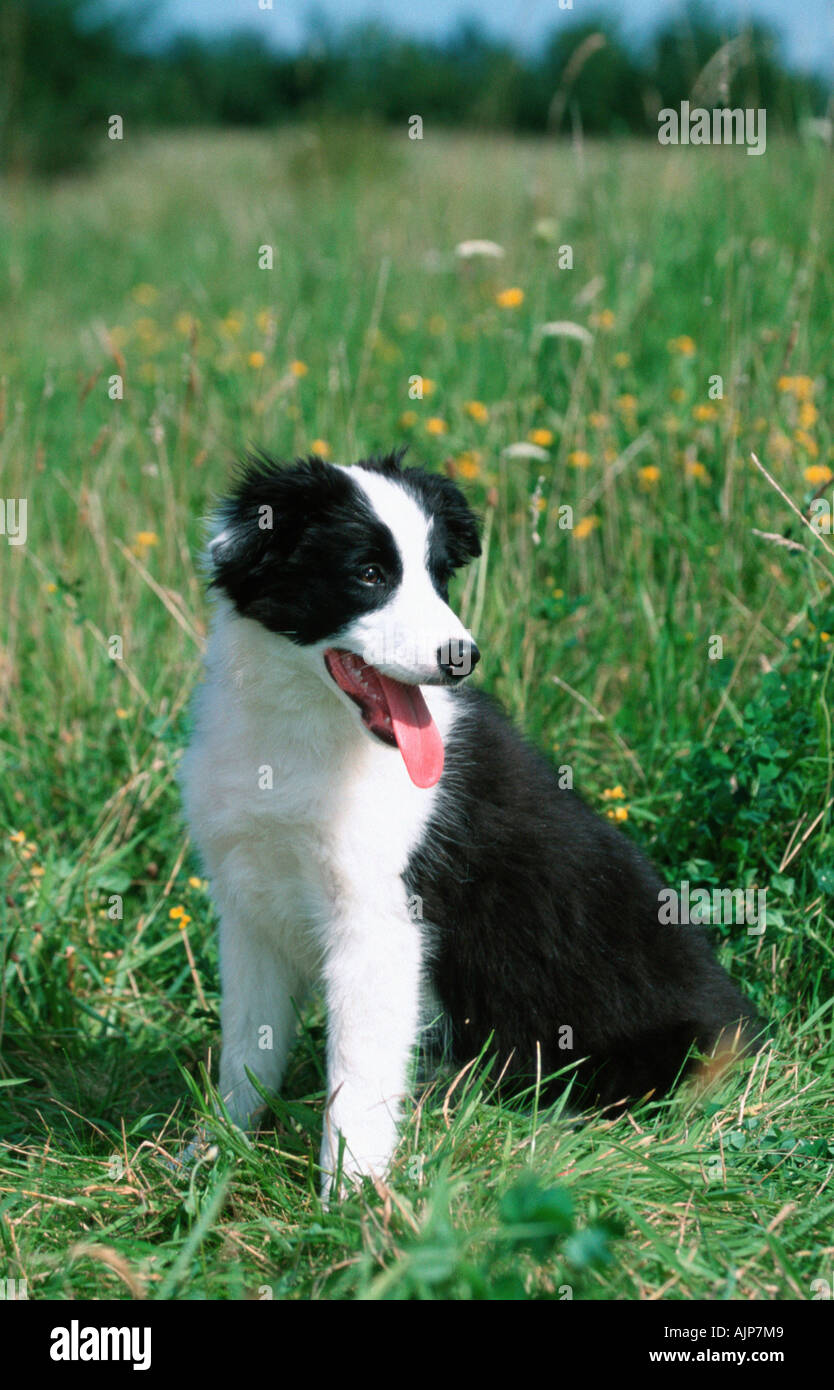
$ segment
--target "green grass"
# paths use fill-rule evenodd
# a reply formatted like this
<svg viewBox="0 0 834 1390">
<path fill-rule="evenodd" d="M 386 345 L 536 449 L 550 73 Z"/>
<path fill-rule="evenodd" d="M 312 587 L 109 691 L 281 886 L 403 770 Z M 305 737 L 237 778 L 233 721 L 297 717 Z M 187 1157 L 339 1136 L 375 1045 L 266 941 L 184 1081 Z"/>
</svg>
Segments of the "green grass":
<svg viewBox="0 0 834 1390">
<path fill-rule="evenodd" d="M 4 872 L 0 1015 L 0 1278 L 26 1278 L 30 1297 L 368 1297 L 807 1298 L 834 1266 L 831 837 L 830 557 L 750 462 L 751 449 L 801 508 L 823 484 L 832 460 L 830 334 L 834 239 L 827 160 L 818 149 L 771 144 L 761 160 L 731 151 L 427 136 L 423 142 L 336 127 L 266 136 L 198 136 L 109 146 L 95 175 L 46 190 L 27 184 L 5 188 L 0 221 L 0 495 L 29 501 L 26 545 L 0 544 L 0 818 Z M 454 470 L 485 517 L 485 557 L 458 586 L 457 601 L 485 653 L 478 675 L 603 813 L 617 809 L 672 880 L 767 888 L 772 919 L 763 938 L 725 926 L 721 959 L 775 1023 L 773 1045 L 705 1096 L 688 1091 L 615 1121 L 496 1102 L 483 1071 L 433 1079 L 410 1111 L 389 1183 L 322 1211 L 315 1165 L 323 1108 L 323 1011 L 307 1014 L 272 1130 L 251 1146 L 206 1110 L 219 1044 L 214 913 L 184 832 L 175 780 L 207 617 L 197 559 L 205 515 L 236 453 L 255 443 L 284 456 L 307 452 L 317 439 L 342 461 L 408 440 L 413 458 Z M 169 1163 L 202 1115 L 213 1147 L 183 1176 Z M 478 236 L 501 243 L 504 261 L 457 264 L 455 243 Z M 533 431 L 549 431 L 544 461 L 502 454 Z M 536 335 L 537 325 L 567 319 L 589 330 L 592 341 Z M 525 291 L 518 307 L 501 307 L 495 296 L 513 286 Z M 416 374 L 435 384 L 421 402 L 407 395 Z M 802 552 L 756 535 L 790 530 Z M 274 269 L 257 268 L 261 245 L 275 247 Z M 707 379 L 722 375 L 724 400 L 710 401 Z M 124 399 L 109 399 L 112 375 L 124 376 Z M 562 245 L 573 247 L 573 270 L 557 268 Z M 559 527 L 562 505 L 573 507 L 574 530 Z M 107 916 L 114 894 L 123 898 L 123 920 Z M 109 658 L 110 637 L 122 638 L 123 660 Z"/>
</svg>

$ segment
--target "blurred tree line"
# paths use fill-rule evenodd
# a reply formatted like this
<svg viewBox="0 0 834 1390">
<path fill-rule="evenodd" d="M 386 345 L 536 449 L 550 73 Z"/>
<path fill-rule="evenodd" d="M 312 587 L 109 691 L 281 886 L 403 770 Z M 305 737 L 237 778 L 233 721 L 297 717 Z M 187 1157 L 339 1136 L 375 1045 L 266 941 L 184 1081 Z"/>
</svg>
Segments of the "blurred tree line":
<svg viewBox="0 0 834 1390">
<path fill-rule="evenodd" d="M 829 95 L 821 77 L 791 72 L 784 66 L 774 32 L 759 24 L 730 37 L 710 9 L 694 8 L 663 23 L 639 49 L 626 43 L 616 21 L 607 16 L 557 28 L 535 54 L 521 54 L 508 43 L 488 38 L 475 24 L 464 24 L 443 40 L 399 36 L 374 23 L 335 32 L 322 25 L 300 52 L 280 52 L 250 34 L 233 34 L 219 42 L 178 36 L 152 52 L 142 45 L 138 21 L 112 17 L 92 0 L 0 0 L 0 169 L 50 174 L 83 165 L 106 133 L 108 116 L 119 114 L 131 130 L 187 125 L 266 126 L 293 119 L 358 117 L 403 123 L 414 113 L 438 125 L 559 133 L 579 128 L 589 135 L 656 134 L 658 109 L 691 100 L 695 105 L 765 107 L 769 133 L 794 131 L 804 117 L 825 115 Z"/>
</svg>

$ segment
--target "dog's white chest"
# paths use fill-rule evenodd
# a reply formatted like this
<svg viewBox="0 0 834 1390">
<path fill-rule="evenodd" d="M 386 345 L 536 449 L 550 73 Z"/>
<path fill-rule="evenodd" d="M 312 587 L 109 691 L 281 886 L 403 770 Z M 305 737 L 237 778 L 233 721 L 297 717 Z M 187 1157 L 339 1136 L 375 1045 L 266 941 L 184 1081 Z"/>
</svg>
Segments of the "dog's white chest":
<svg viewBox="0 0 834 1390">
<path fill-rule="evenodd" d="M 181 777 L 189 820 L 222 913 L 233 913 L 238 902 L 245 902 L 250 925 L 297 962 L 306 978 L 316 977 L 332 923 L 351 916 L 358 922 L 382 909 L 407 905 L 402 875 L 432 813 L 437 792 L 413 787 L 397 750 L 374 742 L 356 728 L 356 719 L 325 689 L 275 689 L 261 678 L 241 688 L 223 663 L 221 681 L 212 680 L 212 664 L 197 705 L 198 734 L 185 755 Z M 441 692 L 436 692 L 436 717 L 446 733 L 452 717 Z"/>
</svg>

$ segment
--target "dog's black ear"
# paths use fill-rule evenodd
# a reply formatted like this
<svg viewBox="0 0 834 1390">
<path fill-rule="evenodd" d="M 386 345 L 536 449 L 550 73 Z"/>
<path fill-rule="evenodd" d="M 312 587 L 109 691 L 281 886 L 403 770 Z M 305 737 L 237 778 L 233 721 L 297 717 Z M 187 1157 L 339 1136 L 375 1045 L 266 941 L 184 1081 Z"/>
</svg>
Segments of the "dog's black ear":
<svg viewBox="0 0 834 1390">
<path fill-rule="evenodd" d="M 481 549 L 478 522 L 464 495 L 454 482 L 444 474 L 431 473 L 419 467 L 404 469 L 402 477 L 420 501 L 429 516 L 434 519 L 435 527 L 441 529 L 449 563 L 454 570 L 462 566 L 481 555 Z"/>
<path fill-rule="evenodd" d="M 225 588 L 232 596 L 241 585 L 252 586 L 266 565 L 289 559 L 310 519 L 323 504 L 341 497 L 346 487 L 345 479 L 339 470 L 315 456 L 289 464 L 281 464 L 263 454 L 249 455 L 239 468 L 229 495 L 221 504 L 214 519 L 213 534 L 208 547 L 208 560 L 214 586 Z"/>
<path fill-rule="evenodd" d="M 439 496 L 443 499 L 439 509 L 446 526 L 449 548 L 453 564 L 456 568 L 466 564 L 481 555 L 481 546 L 478 521 L 462 492 L 451 479 L 443 475 L 434 475 L 439 483 Z"/>
</svg>

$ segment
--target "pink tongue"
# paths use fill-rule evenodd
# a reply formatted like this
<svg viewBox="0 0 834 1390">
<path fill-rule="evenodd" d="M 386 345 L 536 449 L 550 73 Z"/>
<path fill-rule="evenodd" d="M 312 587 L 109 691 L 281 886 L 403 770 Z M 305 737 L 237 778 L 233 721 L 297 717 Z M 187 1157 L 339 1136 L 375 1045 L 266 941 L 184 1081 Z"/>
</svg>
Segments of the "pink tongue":
<svg viewBox="0 0 834 1390">
<path fill-rule="evenodd" d="M 442 740 L 419 687 L 408 685 L 390 678 L 377 671 L 390 714 L 395 738 L 412 782 L 419 788 L 429 788 L 436 784 L 442 773 L 444 765 L 444 750 Z"/>
</svg>

